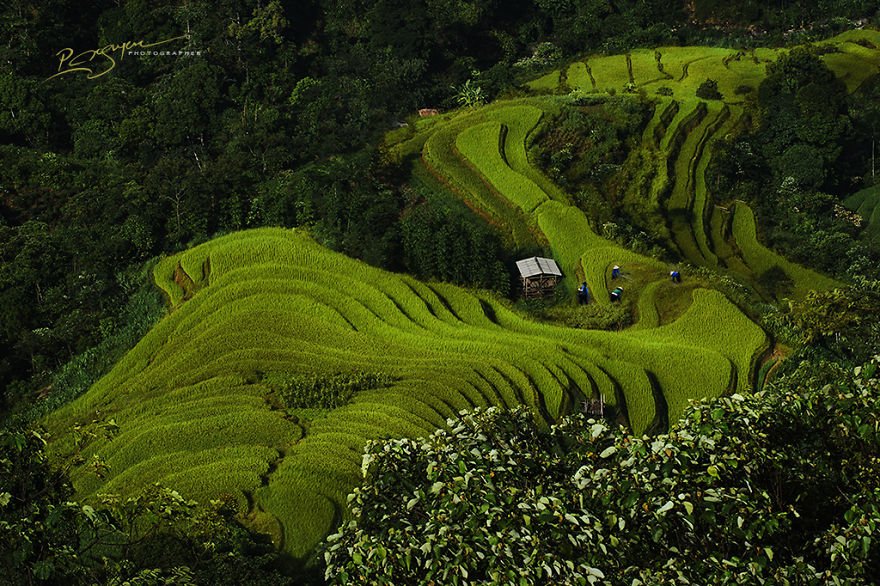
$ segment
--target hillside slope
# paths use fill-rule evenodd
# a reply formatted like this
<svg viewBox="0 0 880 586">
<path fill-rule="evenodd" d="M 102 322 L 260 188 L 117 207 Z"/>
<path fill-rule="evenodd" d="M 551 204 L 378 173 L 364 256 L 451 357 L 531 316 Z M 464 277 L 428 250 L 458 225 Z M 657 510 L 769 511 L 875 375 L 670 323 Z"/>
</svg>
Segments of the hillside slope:
<svg viewBox="0 0 880 586">
<path fill-rule="evenodd" d="M 174 302 L 174 309 L 110 373 L 81 398 L 52 415 L 47 424 L 59 436 L 76 424 L 96 426 L 112 420 L 119 430 L 109 438 L 100 436 L 78 450 L 70 436 L 52 444 L 56 455 L 69 457 L 77 450 L 82 462 L 72 474 L 78 492 L 84 497 L 107 491 L 131 492 L 148 483 L 161 482 L 199 500 L 234 494 L 257 527 L 270 531 L 289 553 L 303 557 L 345 514 L 345 496 L 359 482 L 362 449 L 368 439 L 426 435 L 461 410 L 484 405 L 528 405 L 545 424 L 578 407 L 584 396 L 601 395 L 641 433 L 659 416 L 678 417 L 688 400 L 748 388 L 753 359 L 766 346 L 765 334 L 716 291 L 697 290 L 688 312 L 667 326 L 615 333 L 568 329 L 527 321 L 491 296 L 384 272 L 320 247 L 300 231 L 262 229 L 225 236 L 163 261 L 155 271 L 157 282 Z M 357 392 L 349 404 L 331 410 L 283 409 L 266 379 L 266 373 L 307 374 L 327 377 L 343 373 L 382 373 L 391 382 Z M 108 466 L 101 479 L 92 473 L 95 457 Z"/>
<path fill-rule="evenodd" d="M 70 463 L 78 495 L 88 498 L 102 492 L 132 493 L 156 481 L 202 501 L 231 494 L 253 527 L 269 533 L 289 554 L 302 559 L 347 514 L 346 495 L 361 479 L 363 445 L 376 438 L 425 436 L 460 411 L 478 406 L 528 406 L 543 426 L 580 407 L 585 399 L 604 395 L 613 414 L 639 434 L 679 417 L 689 400 L 749 390 L 757 358 L 767 348 L 767 336 L 718 291 L 668 284 L 669 266 L 603 238 L 567 194 L 534 167 L 526 154 L 530 138 L 567 97 L 541 95 L 448 114 L 420 126 L 388 149 L 401 158 L 412 157 L 516 245 L 545 243 L 566 274 L 562 286 L 570 294 L 581 280 L 590 284 L 596 304 L 609 305 L 608 291 L 621 282 L 641 321 L 620 333 L 566 328 L 530 321 L 492 295 L 382 271 L 321 247 L 303 232 L 273 228 L 238 232 L 164 259 L 155 269 L 155 282 L 166 294 L 171 311 L 114 369 L 83 396 L 49 416 L 53 455 Z M 542 79 L 534 88 L 546 93 L 574 87 L 597 93 L 609 88 L 669 85 L 673 94 L 661 97 L 641 141 L 647 163 L 626 198 L 661 218 L 669 245 L 688 262 L 734 273 L 753 283 L 777 268 L 789 277 L 795 296 L 838 283 L 790 262 L 760 244 L 753 213 L 741 201 L 725 208 L 710 203 L 705 176 L 714 143 L 733 130 L 744 112 L 736 90 L 759 82 L 774 51 L 743 52 L 687 47 L 590 58 Z M 854 89 L 865 65 L 880 63 L 880 52 L 852 42 L 862 37 L 838 37 L 839 50 L 825 59 Z M 341 377 L 364 381 L 337 405 L 320 396 L 289 405 L 283 381 L 294 388 L 330 386 Z M 725 100 L 705 103 L 694 97 L 695 80 L 716 75 Z M 661 316 L 657 300 L 660 294 L 676 296 L 680 312 Z M 619 282 L 610 277 L 614 264 L 624 267 Z"/>
</svg>

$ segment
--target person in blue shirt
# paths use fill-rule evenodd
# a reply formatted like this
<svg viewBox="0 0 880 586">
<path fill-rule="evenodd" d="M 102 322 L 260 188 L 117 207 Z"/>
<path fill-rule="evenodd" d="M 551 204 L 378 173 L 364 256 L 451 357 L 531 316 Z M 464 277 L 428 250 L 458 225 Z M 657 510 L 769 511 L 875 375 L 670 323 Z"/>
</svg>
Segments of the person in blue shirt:
<svg viewBox="0 0 880 586">
<path fill-rule="evenodd" d="M 618 265 L 614 265 L 612 269 L 612 279 L 617 279 L 620 275 L 620 268 Z"/>
<path fill-rule="evenodd" d="M 578 300 L 579 304 L 589 303 L 589 289 L 585 280 L 578 288 Z"/>
<path fill-rule="evenodd" d="M 681 276 L 678 270 L 674 270 L 670 272 L 670 275 L 672 282 L 677 283 L 681 283 Z"/>
</svg>

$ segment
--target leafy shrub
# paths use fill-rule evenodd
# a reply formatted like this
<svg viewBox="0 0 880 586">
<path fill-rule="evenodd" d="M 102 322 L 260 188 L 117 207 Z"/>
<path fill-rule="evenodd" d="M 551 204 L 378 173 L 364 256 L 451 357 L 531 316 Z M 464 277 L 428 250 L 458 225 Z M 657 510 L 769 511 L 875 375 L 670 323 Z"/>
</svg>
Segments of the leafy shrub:
<svg viewBox="0 0 880 586">
<path fill-rule="evenodd" d="M 608 97 L 600 94 L 585 94 L 581 89 L 581 93 L 572 92 L 574 104 L 578 106 L 598 106 L 606 103 L 609 99 Z"/>
<path fill-rule="evenodd" d="M 513 64 L 515 68 L 527 70 L 535 70 L 548 67 L 555 64 L 562 56 L 562 51 L 552 43 L 548 42 L 542 42 L 537 44 L 534 48 L 531 56 L 520 59 Z"/>
<path fill-rule="evenodd" d="M 668 255 L 661 243 L 646 232 L 628 224 L 624 218 L 619 217 L 614 221 L 609 221 L 601 224 L 601 233 L 602 237 L 615 242 L 639 254 L 663 260 Z"/>
<path fill-rule="evenodd" d="M 735 95 L 743 95 L 753 93 L 755 88 L 749 85 L 745 84 L 741 84 L 736 87 L 734 91 Z"/>
<path fill-rule="evenodd" d="M 880 455 L 880 435 L 874 425 L 880 405 L 877 361 L 848 373 L 837 368 L 805 363 L 793 375 L 755 395 L 738 395 L 694 404 L 668 435 L 634 437 L 608 423 L 576 415 L 542 432 L 527 411 L 502 412 L 494 408 L 463 414 L 426 439 L 369 443 L 363 462 L 365 482 L 351 497 L 352 518 L 325 541 L 326 577 L 330 583 L 662 584 L 833 583 L 870 583 L 880 562 L 880 551 L 871 536 L 880 522 L 880 484 L 873 460 Z"/>
<path fill-rule="evenodd" d="M 390 376 L 380 373 L 366 373 L 362 372 L 344 373 L 327 376 L 309 374 L 305 375 L 280 372 L 271 372 L 263 375 L 262 382 L 274 390 L 287 408 L 322 408 L 333 409 L 349 403 L 355 393 L 364 390 L 389 386 L 394 381 Z"/>
<path fill-rule="evenodd" d="M 779 298 L 786 297 L 792 294 L 794 283 L 790 276 L 778 265 L 774 265 L 759 275 L 758 280 L 759 284 L 767 290 L 772 291 Z"/>
<path fill-rule="evenodd" d="M 657 94 L 663 96 L 672 96 L 674 93 L 672 89 L 667 86 L 660 86 L 656 91 Z"/>
<path fill-rule="evenodd" d="M 700 84 L 696 91 L 696 96 L 703 99 L 712 100 L 719 100 L 723 98 L 718 88 L 718 84 L 717 80 L 707 79 Z"/>
<path fill-rule="evenodd" d="M 468 79 L 464 84 L 459 87 L 452 86 L 455 91 L 455 101 L 461 106 L 469 108 L 473 108 L 484 104 L 486 99 L 483 89 L 472 79 Z"/>
</svg>

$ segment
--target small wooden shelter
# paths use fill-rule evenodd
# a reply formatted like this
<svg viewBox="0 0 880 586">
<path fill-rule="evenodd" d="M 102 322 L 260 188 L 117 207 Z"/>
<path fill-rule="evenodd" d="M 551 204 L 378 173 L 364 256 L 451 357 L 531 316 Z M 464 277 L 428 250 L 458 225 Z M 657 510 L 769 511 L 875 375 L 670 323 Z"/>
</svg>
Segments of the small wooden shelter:
<svg viewBox="0 0 880 586">
<path fill-rule="evenodd" d="M 523 288 L 523 296 L 527 298 L 543 296 L 548 293 L 552 293 L 562 275 L 557 263 L 552 259 L 537 257 L 533 257 L 517 261 L 517 267 L 519 271 Z"/>
</svg>

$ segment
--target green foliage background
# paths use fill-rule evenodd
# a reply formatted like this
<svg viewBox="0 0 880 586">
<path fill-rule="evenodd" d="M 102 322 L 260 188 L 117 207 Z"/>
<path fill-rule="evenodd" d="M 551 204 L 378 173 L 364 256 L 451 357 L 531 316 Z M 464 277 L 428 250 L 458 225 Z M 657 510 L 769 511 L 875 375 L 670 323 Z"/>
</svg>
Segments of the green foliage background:
<svg viewBox="0 0 880 586">
<path fill-rule="evenodd" d="M 528 474 L 512 477 L 509 498 L 474 508 L 451 488 L 483 465 L 472 451 L 436 474 L 426 491 L 400 467 L 392 490 L 422 490 L 393 521 L 417 510 L 435 534 L 460 548 L 453 570 L 421 548 L 396 557 L 393 541 L 331 550 L 329 576 L 458 580 L 483 574 L 498 580 L 567 578 L 588 583 L 611 578 L 598 562 L 612 550 L 616 573 L 642 582 L 859 579 L 880 573 L 868 533 L 876 526 L 872 366 L 851 378 L 820 365 L 829 358 L 851 366 L 877 352 L 878 256 L 873 191 L 844 199 L 875 180 L 867 171 L 880 116 L 880 79 L 858 64 L 874 58 L 877 47 L 854 29 L 838 42 L 780 53 L 765 47 L 820 40 L 878 15 L 876 3 L 860 0 L 781 3 L 660 2 L 449 1 L 241 0 L 175 2 L 12 0 L 0 7 L 0 409 L 4 423 L 35 420 L 84 393 L 154 326 L 164 310 L 147 278 L 156 259 L 230 232 L 265 226 L 304 227 L 320 244 L 384 268 L 507 294 L 512 258 L 552 251 L 602 284 L 614 259 L 658 269 L 665 254 L 743 276 L 758 293 L 714 272 L 693 270 L 701 285 L 723 290 L 779 340 L 804 348 L 796 355 L 812 361 L 781 391 L 696 407 L 662 450 L 643 439 L 574 419 L 548 435 L 522 413 L 467 416 L 465 427 L 522 436 L 546 452 L 510 441 L 524 470 L 553 470 L 554 494 Z M 751 384 L 728 373 L 750 373 L 766 336 L 718 292 L 688 290 L 675 302 L 658 282 L 628 292 L 640 320 L 621 351 L 605 333 L 572 333 L 524 320 L 490 295 L 402 278 L 386 298 L 409 302 L 384 314 L 387 323 L 410 333 L 408 351 L 427 353 L 412 332 L 430 323 L 446 336 L 459 315 L 476 336 L 455 351 L 500 350 L 485 331 L 499 328 L 530 352 L 529 375 L 495 372 L 462 383 L 430 374 L 387 395 L 387 375 L 291 376 L 284 359 L 267 371 L 240 314 L 218 312 L 215 330 L 189 323 L 212 348 L 165 364 L 171 396 L 161 426 L 153 425 L 146 395 L 161 404 L 157 385 L 140 387 L 145 404 L 117 420 L 98 409 L 78 414 L 59 441 L 75 458 L 78 485 L 130 493 L 85 504 L 72 502 L 68 481 L 47 463 L 38 432 L 2 431 L 0 507 L 2 578 L 13 583 L 282 583 L 276 554 L 232 521 L 235 514 L 282 541 L 277 523 L 247 498 L 306 433 L 325 435 L 277 475 L 287 492 L 262 492 L 263 503 L 305 529 L 288 541 L 312 546 L 339 517 L 340 502 L 358 479 L 357 461 L 364 438 L 426 434 L 463 406 L 526 403 L 553 416 L 572 408 L 569 383 L 610 390 L 623 380 L 630 422 L 637 430 L 666 428 L 665 415 L 684 413 L 687 399 Z M 61 46 L 84 50 L 129 40 L 159 40 L 184 34 L 197 56 L 127 58 L 102 79 L 70 74 L 52 79 Z M 196 303 L 199 290 L 243 260 L 213 267 L 197 254 L 180 254 L 154 268 L 171 305 Z M 306 301 L 348 284 L 344 275 L 327 273 L 296 293 L 267 286 L 259 301 L 312 316 L 298 323 L 317 332 L 357 305 L 349 299 L 339 311 Z M 569 91 L 569 104 L 543 145 L 550 180 L 528 164 L 533 129 L 560 111 L 542 110 L 548 100 L 478 108 L 485 100 Z M 550 307 L 543 317 L 577 327 L 621 328 L 633 311 L 596 306 L 585 313 Z M 240 372 L 183 385 L 175 367 L 223 365 L 227 349 L 248 363 Z M 497 516 L 505 541 L 489 542 L 472 520 L 515 503 L 527 530 Z M 172 490 L 129 491 L 161 478 L 188 492 L 230 492 L 226 504 L 196 506 Z M 545 343 L 579 344 L 590 339 L 580 365 L 550 365 Z M 267 312 L 259 342 L 286 349 L 284 311 Z M 360 527 L 384 531 L 389 501 L 361 502 Z M 101 388 L 125 391 L 129 375 L 153 360 L 135 352 Z M 471 119 L 414 119 L 416 108 L 468 106 Z M 700 81 L 717 78 L 724 102 L 701 106 L 693 99 Z M 525 577 L 509 558 L 518 546 L 537 569 Z M 675 496 L 646 478 L 666 478 L 681 466 Z M 292 278 L 275 266 L 254 271 L 260 282 Z M 646 159 L 662 154 L 670 160 L 647 179 L 632 168 L 655 169 Z M 572 498 L 571 477 L 595 505 L 587 511 Z M 418 461 L 426 444 L 387 444 Z M 712 385 L 678 378 L 685 361 Z M 463 510 L 460 538 L 475 536 L 478 548 L 448 535 Z M 736 200 L 732 218 L 726 222 L 711 206 Z M 695 350 L 684 359 L 670 350 L 684 337 Z M 579 439 L 568 457 L 557 450 L 565 434 Z M 827 493 L 826 517 L 804 520 Z M 462 441 L 477 449 L 495 444 L 478 435 Z M 291 498 L 308 491 L 332 496 L 305 501 Z M 183 444 L 196 451 L 157 461 Z M 775 306 L 763 302 L 792 293 L 796 300 Z M 407 140 L 380 142 L 390 127 Z M 622 353 L 646 371 L 608 358 Z M 237 295 L 249 287 L 245 279 L 230 279 Z M 464 484 L 496 488 L 471 474 Z M 786 259 L 835 275 L 829 280 Z M 485 574 L 489 558 L 503 574 Z M 698 319 L 708 306 L 716 319 Z M 271 242 L 259 254 L 279 253 Z"/>
<path fill-rule="evenodd" d="M 736 584 L 770 582 L 797 583 L 875 583 L 880 560 L 873 536 L 880 522 L 877 458 L 878 362 L 848 372 L 806 365 L 767 390 L 750 396 L 736 395 L 695 404 L 667 434 L 640 438 L 582 415 L 565 419 L 545 432 L 536 427 L 528 412 L 489 410 L 463 414 L 427 439 L 371 443 L 364 458 L 364 484 L 352 496 L 353 519 L 327 539 L 325 552 L 330 583 L 490 583 L 521 584 L 548 581 L 575 584 Z"/>
</svg>

